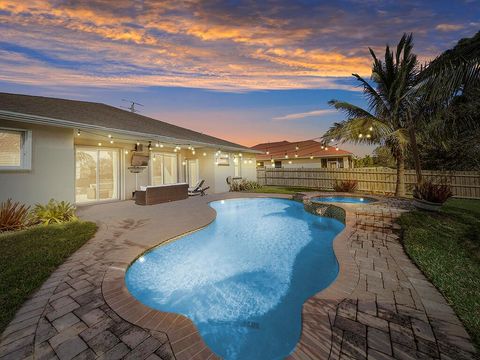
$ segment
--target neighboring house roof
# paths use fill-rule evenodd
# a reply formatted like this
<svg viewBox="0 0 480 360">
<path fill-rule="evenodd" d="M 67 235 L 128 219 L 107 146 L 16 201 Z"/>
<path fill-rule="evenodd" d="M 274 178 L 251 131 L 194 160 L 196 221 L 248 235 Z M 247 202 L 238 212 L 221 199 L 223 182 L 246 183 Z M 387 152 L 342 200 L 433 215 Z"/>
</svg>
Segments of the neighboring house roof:
<svg viewBox="0 0 480 360">
<path fill-rule="evenodd" d="M 249 150 L 249 148 L 238 144 L 201 133 L 128 111 L 100 103 L 36 96 L 6 93 L 0 93 L 0 116 L 8 114 L 9 112 L 28 115 L 62 121 L 62 120 L 73 123 L 94 126 L 111 130 L 120 130 L 135 133 L 142 133 L 157 136 L 212 145 L 216 146 Z"/>
<path fill-rule="evenodd" d="M 264 153 L 256 156 L 257 160 L 284 159 L 287 154 L 290 159 L 295 159 L 295 153 L 298 158 L 309 158 L 312 156 L 318 158 L 323 157 L 346 156 L 354 156 L 351 152 L 342 149 L 338 149 L 334 146 L 328 146 L 322 149 L 322 144 L 313 140 L 307 140 L 303 141 L 295 142 L 284 141 L 258 144 L 250 148 Z"/>
</svg>

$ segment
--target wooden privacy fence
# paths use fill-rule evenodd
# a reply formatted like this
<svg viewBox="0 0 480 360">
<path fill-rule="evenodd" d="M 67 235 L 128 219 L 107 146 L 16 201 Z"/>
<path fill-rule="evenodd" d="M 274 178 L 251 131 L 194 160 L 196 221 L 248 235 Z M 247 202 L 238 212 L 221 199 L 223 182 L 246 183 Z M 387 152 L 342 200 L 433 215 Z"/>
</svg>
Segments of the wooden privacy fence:
<svg viewBox="0 0 480 360">
<path fill-rule="evenodd" d="M 335 180 L 356 180 L 358 183 L 358 191 L 382 194 L 392 194 L 395 192 L 396 178 L 396 170 L 387 168 L 365 168 L 343 169 L 311 168 L 266 168 L 262 167 L 257 169 L 257 180 L 262 185 L 286 186 L 293 187 L 300 187 L 324 190 L 332 190 L 332 185 Z M 480 171 L 456 171 L 452 172 L 432 171 L 421 171 L 425 180 L 431 180 L 451 185 L 452 189 L 454 195 L 459 197 L 480 199 Z M 405 179 L 407 194 L 411 194 L 416 181 L 415 170 L 405 170 Z"/>
</svg>

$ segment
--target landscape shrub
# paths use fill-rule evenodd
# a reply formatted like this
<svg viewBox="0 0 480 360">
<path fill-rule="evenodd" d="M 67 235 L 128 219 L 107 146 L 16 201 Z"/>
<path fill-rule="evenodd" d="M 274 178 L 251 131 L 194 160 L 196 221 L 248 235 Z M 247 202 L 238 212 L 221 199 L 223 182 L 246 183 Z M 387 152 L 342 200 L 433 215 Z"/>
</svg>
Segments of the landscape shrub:
<svg viewBox="0 0 480 360">
<path fill-rule="evenodd" d="M 40 224 L 47 225 L 55 223 L 62 223 L 77 220 L 75 213 L 75 206 L 68 202 L 62 201 L 61 202 L 51 199 L 46 205 L 36 204 L 32 212 L 32 222 L 36 224 Z"/>
<path fill-rule="evenodd" d="M 230 191 L 245 191 L 257 189 L 261 188 L 261 185 L 257 182 L 243 179 L 241 180 L 234 180 L 230 185 Z"/>
<path fill-rule="evenodd" d="M 431 181 L 424 181 L 420 184 L 417 184 L 414 188 L 413 192 L 413 196 L 417 199 L 423 200 L 435 203 L 444 203 L 449 198 L 453 196 L 451 186 L 446 184 L 437 184 Z"/>
<path fill-rule="evenodd" d="M 24 228 L 29 225 L 29 206 L 27 206 L 18 202 L 13 202 L 10 198 L 8 200 L 0 204 L 0 232 L 19 230 Z"/>
<path fill-rule="evenodd" d="M 358 184 L 356 180 L 343 180 L 341 181 L 335 180 L 333 184 L 333 187 L 334 191 L 339 192 L 355 192 L 357 188 Z"/>
</svg>

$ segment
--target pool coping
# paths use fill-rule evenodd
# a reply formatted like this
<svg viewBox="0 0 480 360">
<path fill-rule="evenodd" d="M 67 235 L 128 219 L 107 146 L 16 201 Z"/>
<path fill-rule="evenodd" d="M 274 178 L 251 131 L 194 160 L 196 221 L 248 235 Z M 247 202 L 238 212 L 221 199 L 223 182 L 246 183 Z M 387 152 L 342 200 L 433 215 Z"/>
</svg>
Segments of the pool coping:
<svg viewBox="0 0 480 360">
<path fill-rule="evenodd" d="M 221 359 L 205 343 L 196 326 L 189 318 L 181 314 L 165 312 L 153 309 L 141 303 L 131 295 L 126 286 L 125 279 L 125 273 L 131 263 L 147 251 L 175 240 L 187 234 L 200 230 L 213 222 L 216 217 L 216 211 L 214 216 L 205 224 L 195 229 L 171 238 L 155 246 L 146 248 L 141 251 L 128 262 L 114 263 L 110 265 L 106 272 L 101 285 L 102 293 L 106 303 L 121 317 L 128 322 L 149 330 L 164 332 L 167 336 L 177 360 L 188 359 Z M 333 249 L 339 265 L 339 272 L 336 279 L 327 287 L 306 300 L 302 309 L 302 330 L 300 338 L 294 350 L 287 358 L 292 359 L 317 358 L 327 358 L 332 350 L 332 338 L 331 323 L 336 305 L 351 293 L 358 283 L 359 271 L 349 250 L 348 241 L 354 229 L 354 213 L 349 209 L 334 202 L 329 205 L 341 207 L 345 212 L 345 228 L 335 238 L 333 242 Z M 292 198 L 276 194 L 258 194 L 258 197 L 285 198 Z M 315 339 L 310 336 L 311 331 L 315 333 Z M 238 198 L 247 198 L 239 194 Z M 233 199 L 229 197 L 219 200 Z"/>
</svg>

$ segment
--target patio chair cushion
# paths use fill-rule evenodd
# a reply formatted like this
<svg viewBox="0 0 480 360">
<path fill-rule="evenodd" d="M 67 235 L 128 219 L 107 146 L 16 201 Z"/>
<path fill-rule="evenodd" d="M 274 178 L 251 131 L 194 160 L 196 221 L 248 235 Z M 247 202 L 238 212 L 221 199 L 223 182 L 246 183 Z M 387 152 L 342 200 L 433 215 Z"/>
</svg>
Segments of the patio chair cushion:
<svg viewBox="0 0 480 360">
<path fill-rule="evenodd" d="M 135 192 L 135 203 L 139 205 L 150 205 L 167 202 L 179 200 L 188 198 L 188 183 L 178 183 L 176 184 L 170 184 L 151 186 L 146 186 L 144 190 L 140 190 Z"/>
</svg>

